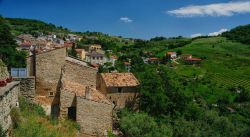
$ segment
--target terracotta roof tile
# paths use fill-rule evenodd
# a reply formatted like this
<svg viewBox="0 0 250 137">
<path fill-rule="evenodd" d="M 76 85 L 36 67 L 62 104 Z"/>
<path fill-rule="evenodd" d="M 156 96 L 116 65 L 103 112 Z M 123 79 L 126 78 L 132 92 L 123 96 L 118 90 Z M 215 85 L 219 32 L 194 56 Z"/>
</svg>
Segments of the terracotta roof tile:
<svg viewBox="0 0 250 137">
<path fill-rule="evenodd" d="M 90 95 L 91 93 L 91 99 L 88 99 L 94 101 L 101 103 L 112 104 L 106 97 L 106 96 L 99 92 L 99 91 L 92 87 L 87 86 L 77 83 L 66 80 L 63 80 L 63 87 L 61 88 L 65 89 L 70 92 L 76 94 L 76 96 L 85 97 L 86 97 L 86 88 L 90 88 L 91 92 Z"/>
<path fill-rule="evenodd" d="M 127 87 L 138 86 L 139 84 L 139 83 L 135 76 L 131 73 L 101 73 L 101 76 L 105 83 L 107 87 Z"/>
</svg>

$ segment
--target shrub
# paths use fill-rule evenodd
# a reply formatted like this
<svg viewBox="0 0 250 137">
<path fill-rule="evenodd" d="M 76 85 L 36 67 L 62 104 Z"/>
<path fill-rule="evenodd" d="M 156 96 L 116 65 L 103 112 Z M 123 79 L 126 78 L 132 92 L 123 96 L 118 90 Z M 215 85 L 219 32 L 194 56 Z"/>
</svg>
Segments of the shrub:
<svg viewBox="0 0 250 137">
<path fill-rule="evenodd" d="M 1 125 L 0 126 L 0 137 L 6 137 L 6 133 L 3 129 Z"/>
</svg>

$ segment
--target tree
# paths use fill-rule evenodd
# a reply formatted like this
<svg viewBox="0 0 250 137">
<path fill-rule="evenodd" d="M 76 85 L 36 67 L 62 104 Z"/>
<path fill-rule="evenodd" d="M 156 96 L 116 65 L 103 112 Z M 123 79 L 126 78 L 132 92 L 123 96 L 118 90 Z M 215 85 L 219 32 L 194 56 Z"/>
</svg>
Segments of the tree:
<svg viewBox="0 0 250 137">
<path fill-rule="evenodd" d="M 120 127 L 126 137 L 171 137 L 173 133 L 171 127 L 167 125 L 159 125 L 154 118 L 150 116 L 145 113 L 133 113 L 125 111 L 122 112 L 122 117 L 120 121 Z"/>
<path fill-rule="evenodd" d="M 16 46 L 17 46 L 14 40 L 14 38 L 11 33 L 11 30 L 9 26 L 5 20 L 4 18 L 0 17 L 0 59 L 2 59 L 4 63 L 9 67 L 7 68 L 14 67 L 25 67 L 26 65 L 26 58 L 27 54 L 23 51 L 18 51 L 16 50 Z"/>
<path fill-rule="evenodd" d="M 69 55 L 70 55 L 77 58 L 77 54 L 75 45 L 73 45 L 71 49 L 69 51 Z"/>
</svg>

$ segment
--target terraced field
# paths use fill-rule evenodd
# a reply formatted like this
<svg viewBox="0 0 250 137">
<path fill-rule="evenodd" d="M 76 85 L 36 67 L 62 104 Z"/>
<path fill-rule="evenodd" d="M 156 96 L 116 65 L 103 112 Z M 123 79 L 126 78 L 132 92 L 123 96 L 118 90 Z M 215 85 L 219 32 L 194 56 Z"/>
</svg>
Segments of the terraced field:
<svg viewBox="0 0 250 137">
<path fill-rule="evenodd" d="M 250 78 L 248 79 L 244 79 L 232 74 L 222 73 L 217 73 L 212 75 L 212 81 L 213 79 L 216 83 L 220 84 L 224 87 L 240 86 L 241 86 L 250 91 Z"/>
</svg>

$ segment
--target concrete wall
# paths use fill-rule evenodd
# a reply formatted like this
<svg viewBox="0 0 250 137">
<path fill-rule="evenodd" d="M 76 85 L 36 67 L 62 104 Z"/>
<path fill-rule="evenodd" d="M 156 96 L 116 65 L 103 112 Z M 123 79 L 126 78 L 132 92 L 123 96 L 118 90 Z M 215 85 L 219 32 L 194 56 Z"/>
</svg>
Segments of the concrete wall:
<svg viewBox="0 0 250 137">
<path fill-rule="evenodd" d="M 14 78 L 15 81 L 20 81 L 20 92 L 19 94 L 25 97 L 28 101 L 33 102 L 34 102 L 35 94 L 35 77 L 29 77 L 25 78 Z"/>
<path fill-rule="evenodd" d="M 68 80 L 69 81 L 75 82 L 80 84 L 88 86 L 92 85 L 94 86 L 96 85 L 96 81 L 97 69 L 96 69 L 89 67 L 76 64 L 75 64 L 71 62 L 67 61 L 65 65 L 65 71 L 64 78 Z"/>
<path fill-rule="evenodd" d="M 77 97 L 77 113 L 77 119 L 76 117 L 77 123 L 81 126 L 80 133 L 90 135 L 96 136 L 95 135 L 103 136 L 108 130 L 112 130 L 112 117 L 113 105 L 106 104 L 88 100 L 83 97 Z"/>
<path fill-rule="evenodd" d="M 19 82 L 12 82 L 7 85 L 8 86 L 2 87 L 0 89 L 0 124 L 3 128 L 5 130 L 9 129 L 12 123 L 10 115 L 10 112 L 12 108 L 18 106 L 18 94 L 20 89 L 19 88 Z"/>
</svg>

